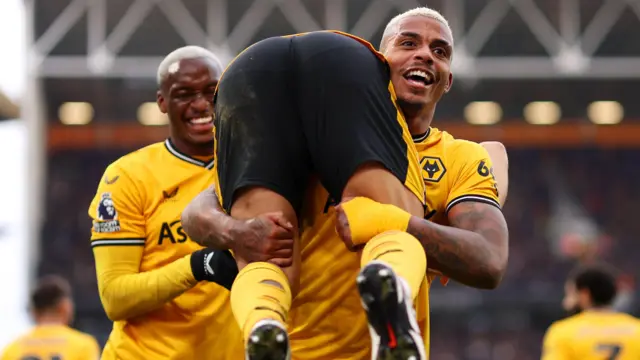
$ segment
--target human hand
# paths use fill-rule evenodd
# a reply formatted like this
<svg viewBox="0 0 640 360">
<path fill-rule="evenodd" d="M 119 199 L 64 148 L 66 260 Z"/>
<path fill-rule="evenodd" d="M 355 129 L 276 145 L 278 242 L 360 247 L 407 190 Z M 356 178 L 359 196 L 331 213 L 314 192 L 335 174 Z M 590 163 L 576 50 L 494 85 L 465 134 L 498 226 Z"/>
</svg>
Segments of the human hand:
<svg viewBox="0 0 640 360">
<path fill-rule="evenodd" d="M 281 212 L 274 212 L 261 215 L 252 219 L 241 221 L 236 221 L 229 231 L 231 239 L 231 248 L 240 268 L 244 264 L 252 262 L 268 262 L 281 267 L 287 267 L 292 265 L 293 261 L 293 250 L 295 231 L 291 223 L 287 221 Z"/>
</svg>

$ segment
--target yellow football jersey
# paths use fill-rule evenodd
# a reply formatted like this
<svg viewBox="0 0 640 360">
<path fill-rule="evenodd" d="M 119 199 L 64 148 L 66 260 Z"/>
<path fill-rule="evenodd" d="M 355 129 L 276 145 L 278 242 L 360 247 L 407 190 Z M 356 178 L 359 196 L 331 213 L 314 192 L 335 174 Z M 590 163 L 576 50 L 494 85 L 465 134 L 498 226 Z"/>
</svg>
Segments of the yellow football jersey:
<svg viewBox="0 0 640 360">
<path fill-rule="evenodd" d="M 470 201 L 486 203 L 500 208 L 496 181 L 493 175 L 493 164 L 486 149 L 477 143 L 455 138 L 445 131 L 441 131 L 436 128 L 430 128 L 428 132 L 420 137 L 414 138 L 419 155 L 423 176 L 427 190 L 427 201 L 426 218 L 440 224 L 448 225 L 447 213 L 455 205 L 466 201 Z"/>
<path fill-rule="evenodd" d="M 633 360 L 640 359 L 640 320 L 629 315 L 615 312 L 586 311 L 555 323 L 548 329 L 544 339 L 542 360 Z"/>
<path fill-rule="evenodd" d="M 370 359 L 370 340 L 367 322 L 355 284 L 355 277 L 360 269 L 360 260 L 358 254 L 348 251 L 334 229 L 334 201 L 328 197 L 328 193 L 317 183 L 308 194 L 302 218 L 302 255 L 300 292 L 293 301 L 290 317 L 290 328 L 293 358 L 297 360 L 326 359 Z M 441 224 L 448 224 L 446 211 L 462 201 L 481 201 L 499 207 L 497 188 L 492 172 L 492 163 L 486 150 L 477 143 L 455 139 L 447 133 L 431 128 L 426 134 L 414 139 L 420 156 L 423 175 L 427 191 L 427 218 Z M 427 347 L 429 343 L 428 295 L 429 285 L 433 277 L 429 277 L 423 284 L 415 304 L 418 320 L 421 325 Z"/>
<path fill-rule="evenodd" d="M 63 325 L 38 325 L 9 345 L 0 358 L 0 360 L 96 360 L 100 358 L 100 349 L 98 343 L 92 336 Z"/>
<path fill-rule="evenodd" d="M 427 191 L 427 204 L 425 218 L 438 224 L 449 225 L 447 214 L 454 205 L 467 201 L 486 203 L 500 208 L 496 181 L 493 175 L 493 164 L 487 150 L 478 143 L 460 139 L 456 139 L 448 133 L 435 128 L 430 128 L 424 135 L 414 138 L 419 155 L 422 172 Z M 429 333 L 429 287 L 434 276 L 429 276 L 428 281 L 423 284 L 415 303 L 418 320 L 421 325 L 426 347 L 429 349 L 430 340 Z"/>
<path fill-rule="evenodd" d="M 207 162 L 179 153 L 168 139 L 163 143 L 157 143 L 124 156 L 108 166 L 89 209 L 89 215 L 93 218 L 92 247 L 143 247 L 139 271 L 144 272 L 160 268 L 203 247 L 188 238 L 181 225 L 181 213 L 192 199 L 211 184 L 214 176 L 213 161 Z M 113 330 L 105 347 L 102 359 L 240 359 L 244 357 L 241 331 L 234 320 L 229 304 L 229 292 L 215 283 L 200 282 L 188 291 L 144 315 L 121 321 L 115 321 Z"/>
</svg>

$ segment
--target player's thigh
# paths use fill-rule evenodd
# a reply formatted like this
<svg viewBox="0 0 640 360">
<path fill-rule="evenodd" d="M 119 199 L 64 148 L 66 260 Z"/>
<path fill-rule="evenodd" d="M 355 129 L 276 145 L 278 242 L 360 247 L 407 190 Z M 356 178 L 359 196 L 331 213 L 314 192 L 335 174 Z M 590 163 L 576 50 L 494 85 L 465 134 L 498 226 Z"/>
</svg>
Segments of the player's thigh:
<svg viewBox="0 0 640 360">
<path fill-rule="evenodd" d="M 219 185 L 223 206 L 233 217 L 244 218 L 253 217 L 265 212 L 278 210 L 294 214 L 301 205 L 305 186 L 309 171 L 307 150 L 297 111 L 292 104 L 290 53 L 290 40 L 283 38 L 269 38 L 253 45 L 240 54 L 225 71 L 219 83 L 214 104 L 216 117 L 217 167 Z"/>
<path fill-rule="evenodd" d="M 314 167 L 323 184 L 336 200 L 344 196 L 365 196 L 381 202 L 394 204 L 421 216 L 423 211 L 424 185 L 419 168 L 417 153 L 406 123 L 392 98 L 388 66 L 370 48 L 356 40 L 346 36 L 329 32 L 318 32 L 294 38 L 294 51 L 297 61 L 297 85 L 301 118 Z"/>
<path fill-rule="evenodd" d="M 240 54 L 227 68 L 219 83 L 214 104 L 216 116 L 216 168 L 223 208 L 235 218 L 245 219 L 255 217 L 265 213 L 279 211 L 297 228 L 296 210 L 300 208 L 309 173 L 307 150 L 297 111 L 293 104 L 291 87 L 290 40 L 282 38 L 270 38 L 253 45 Z M 297 290 L 299 267 L 299 243 L 294 243 L 294 264 L 286 270 L 293 292 Z M 235 255 L 240 268 L 247 262 Z"/>
</svg>

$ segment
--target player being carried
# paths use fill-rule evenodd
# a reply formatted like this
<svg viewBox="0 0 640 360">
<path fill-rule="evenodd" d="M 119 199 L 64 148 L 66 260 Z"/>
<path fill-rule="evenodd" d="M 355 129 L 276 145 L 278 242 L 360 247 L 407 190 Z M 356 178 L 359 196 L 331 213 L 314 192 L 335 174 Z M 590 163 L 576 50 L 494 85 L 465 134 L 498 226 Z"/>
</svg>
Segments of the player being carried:
<svg viewBox="0 0 640 360">
<path fill-rule="evenodd" d="M 617 360 L 631 360 L 640 359 L 640 320 L 627 314 L 617 312 L 612 308 L 617 292 L 616 279 L 612 271 L 601 265 L 593 264 L 579 267 L 571 273 L 565 285 L 565 296 L 563 302 L 563 307 L 571 316 L 563 320 L 558 321 L 551 325 L 544 338 L 542 360 L 598 360 L 602 359 Z"/>
<path fill-rule="evenodd" d="M 222 68 L 217 58 L 209 51 L 200 47 L 188 46 L 176 50 L 167 56 L 159 66 L 157 100 L 160 111 L 168 115 L 170 122 L 170 135 L 166 141 L 150 145 L 120 158 L 107 167 L 88 212 L 94 221 L 91 239 L 101 300 L 107 315 L 114 323 L 113 330 L 105 347 L 102 359 L 240 359 L 243 353 L 241 334 L 237 326 L 227 326 L 234 321 L 228 303 L 229 293 L 223 286 L 230 288 L 237 269 L 234 260 L 228 252 L 205 249 L 187 237 L 180 223 L 180 214 L 190 200 L 213 182 L 213 96 Z"/>
<path fill-rule="evenodd" d="M 386 62 L 367 42 L 347 34 L 323 31 L 263 40 L 245 50 L 229 65 L 220 81 L 214 103 L 215 110 L 217 191 L 224 209 L 235 219 L 249 219 L 279 212 L 283 219 L 283 228 L 293 233 L 293 245 L 290 238 L 279 243 L 282 257 L 294 259 L 276 265 L 265 262 L 254 262 L 242 246 L 232 248 L 240 270 L 231 291 L 231 303 L 234 315 L 244 334 L 248 359 L 285 359 L 291 355 L 285 325 L 293 296 L 298 290 L 300 264 L 298 230 L 308 219 L 301 217 L 305 194 L 312 178 L 317 177 L 332 196 L 339 201 L 363 197 L 398 206 L 418 216 L 423 216 L 425 193 L 416 150 L 406 123 L 397 105 Z M 410 310 L 413 298 L 417 295 L 426 270 L 426 257 L 418 240 L 403 231 L 381 232 L 354 245 L 362 248 L 362 275 L 366 280 L 361 292 L 370 309 L 384 309 L 384 320 L 393 330 L 399 345 L 392 350 L 424 359 L 424 347 Z M 381 213 L 370 219 L 371 224 L 385 221 L 386 215 Z M 393 224 L 390 228 L 402 228 L 403 224 Z"/>
</svg>

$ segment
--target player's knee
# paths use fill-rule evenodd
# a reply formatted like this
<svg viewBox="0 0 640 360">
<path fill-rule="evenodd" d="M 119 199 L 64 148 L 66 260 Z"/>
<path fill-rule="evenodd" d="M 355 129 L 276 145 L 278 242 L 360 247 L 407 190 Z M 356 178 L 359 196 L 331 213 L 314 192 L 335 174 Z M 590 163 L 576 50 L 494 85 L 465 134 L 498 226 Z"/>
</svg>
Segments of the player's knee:
<svg viewBox="0 0 640 360">
<path fill-rule="evenodd" d="M 394 205 L 403 209 L 414 215 L 422 217 L 424 212 L 422 204 L 418 198 L 386 167 L 381 162 L 369 162 L 360 166 L 353 174 L 347 182 L 342 194 L 342 199 L 346 200 L 357 196 L 366 197 L 381 203 Z"/>
</svg>

